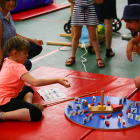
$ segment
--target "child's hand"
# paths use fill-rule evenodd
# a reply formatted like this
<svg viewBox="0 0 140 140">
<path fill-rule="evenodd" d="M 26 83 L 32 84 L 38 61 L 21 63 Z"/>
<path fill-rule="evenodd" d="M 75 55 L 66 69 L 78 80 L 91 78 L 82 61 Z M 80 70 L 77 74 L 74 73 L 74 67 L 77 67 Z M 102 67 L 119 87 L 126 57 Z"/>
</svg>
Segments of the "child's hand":
<svg viewBox="0 0 140 140">
<path fill-rule="evenodd" d="M 39 46 L 42 46 L 43 45 L 43 41 L 38 39 L 39 40 L 35 39 L 34 38 L 34 43 Z"/>
<path fill-rule="evenodd" d="M 66 87 L 70 87 L 70 83 L 69 85 L 68 80 L 61 78 L 59 78 L 58 81 L 58 83 Z"/>
</svg>

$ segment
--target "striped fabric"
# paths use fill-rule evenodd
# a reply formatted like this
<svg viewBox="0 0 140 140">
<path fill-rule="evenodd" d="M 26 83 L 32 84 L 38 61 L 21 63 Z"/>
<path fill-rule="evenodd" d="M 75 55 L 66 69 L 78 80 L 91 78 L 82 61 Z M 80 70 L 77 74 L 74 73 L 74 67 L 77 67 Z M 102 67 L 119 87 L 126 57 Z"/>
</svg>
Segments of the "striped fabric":
<svg viewBox="0 0 140 140">
<path fill-rule="evenodd" d="M 75 3 L 72 17 L 71 24 L 72 25 L 97 25 L 99 24 L 95 10 L 93 3 L 96 1 L 94 0 L 76 0 Z"/>
</svg>

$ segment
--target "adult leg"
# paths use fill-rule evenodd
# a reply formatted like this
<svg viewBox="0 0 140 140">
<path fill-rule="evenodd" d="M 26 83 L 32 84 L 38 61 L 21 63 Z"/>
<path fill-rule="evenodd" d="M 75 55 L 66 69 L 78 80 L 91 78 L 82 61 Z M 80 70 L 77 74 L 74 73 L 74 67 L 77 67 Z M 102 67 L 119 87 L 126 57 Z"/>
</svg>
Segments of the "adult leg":
<svg viewBox="0 0 140 140">
<path fill-rule="evenodd" d="M 106 19 L 104 20 L 106 29 L 105 29 L 106 43 L 106 55 L 107 57 L 111 57 L 115 55 L 116 54 L 112 51 L 111 47 L 112 39 L 112 31 L 113 33 L 112 28 L 112 19 Z"/>
<path fill-rule="evenodd" d="M 71 65 L 75 62 L 75 56 L 77 48 L 79 43 L 79 38 L 80 40 L 81 34 L 82 26 L 76 26 L 72 27 L 74 28 L 74 35 L 72 43 L 72 47 L 71 56 L 69 59 L 69 60 L 66 61 L 65 64 L 70 66 Z"/>
<path fill-rule="evenodd" d="M 28 59 L 30 59 L 40 54 L 42 50 L 42 46 L 39 46 L 31 42 L 30 43 L 30 49 L 28 53 L 29 54 Z"/>
<path fill-rule="evenodd" d="M 128 4 L 132 4 L 136 3 L 137 0 L 128 0 Z"/>
<path fill-rule="evenodd" d="M 140 4 L 140 0 L 136 0 L 136 3 Z"/>
<path fill-rule="evenodd" d="M 104 67 L 105 65 L 102 59 L 101 58 L 100 53 L 99 44 L 96 33 L 97 27 L 96 25 L 88 25 L 87 28 L 89 33 L 89 37 L 91 41 L 94 48 L 96 54 L 96 58 L 98 62 L 98 66 L 100 67 Z"/>
<path fill-rule="evenodd" d="M 32 68 L 32 64 L 30 60 L 28 59 L 27 58 L 24 64 L 24 65 L 28 71 Z"/>
</svg>

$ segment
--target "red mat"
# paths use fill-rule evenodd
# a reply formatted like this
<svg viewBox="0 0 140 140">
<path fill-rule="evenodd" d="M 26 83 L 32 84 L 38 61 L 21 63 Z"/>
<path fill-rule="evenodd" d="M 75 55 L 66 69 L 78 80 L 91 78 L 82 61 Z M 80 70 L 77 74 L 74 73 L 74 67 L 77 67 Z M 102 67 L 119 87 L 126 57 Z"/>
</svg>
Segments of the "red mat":
<svg viewBox="0 0 140 140">
<path fill-rule="evenodd" d="M 71 5 L 69 4 L 58 4 L 54 3 L 56 4 L 52 4 L 45 6 L 33 9 L 18 13 L 16 13 L 12 14 L 12 17 L 14 21 L 20 21 L 31 18 L 37 16 L 48 13 L 58 10 L 69 7 Z"/>
<path fill-rule="evenodd" d="M 70 121 L 65 117 L 64 112 L 65 107 L 68 102 L 62 102 L 64 103 L 57 104 L 44 109 L 43 114 L 42 120 L 37 122 L 26 122 L 10 121 L 0 122 L 0 140 L 8 140 L 10 137 L 10 140 L 32 140 L 30 139 L 37 140 L 57 140 L 55 139 L 67 140 L 71 139 L 72 140 L 82 139 L 85 137 L 91 136 L 90 139 L 95 139 L 99 140 L 101 139 L 105 139 L 109 140 L 109 137 L 114 139 L 113 136 L 117 136 L 118 140 L 122 138 L 130 133 L 132 134 L 130 129 L 123 131 L 98 131 L 88 128 L 80 126 Z M 89 73 L 70 70 L 61 69 L 42 66 L 30 72 L 34 77 L 39 78 L 54 78 L 61 77 L 68 79 L 71 85 L 71 88 L 66 88 L 58 84 L 51 85 L 40 87 L 34 88 L 35 91 L 41 89 L 59 88 L 63 92 L 66 94 L 67 98 L 75 97 L 86 94 L 86 92 L 90 92 L 99 91 L 99 93 L 93 95 L 99 95 L 102 88 L 104 89 L 106 96 L 109 92 L 111 96 L 122 97 L 131 93 L 135 88 L 133 79 L 118 77 L 99 74 Z M 32 101 L 42 104 L 48 103 L 41 98 L 37 92 L 35 92 L 34 100 Z M 107 138 L 103 137 L 107 135 Z M 133 134 L 135 132 L 132 130 Z M 127 136 L 127 140 L 129 139 Z M 135 136 L 132 137 L 136 138 Z"/>
</svg>

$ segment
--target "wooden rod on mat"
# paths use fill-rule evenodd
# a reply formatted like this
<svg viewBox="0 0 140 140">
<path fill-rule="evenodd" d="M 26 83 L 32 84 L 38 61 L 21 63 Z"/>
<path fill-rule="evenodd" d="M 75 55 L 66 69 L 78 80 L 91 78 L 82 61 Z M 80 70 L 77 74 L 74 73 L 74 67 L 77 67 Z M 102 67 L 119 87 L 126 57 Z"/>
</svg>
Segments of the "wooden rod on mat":
<svg viewBox="0 0 140 140">
<path fill-rule="evenodd" d="M 74 97 L 72 98 L 71 98 L 59 101 L 48 104 L 43 104 L 44 107 L 47 106 L 59 103 L 67 101 L 74 99 L 76 98 Z M 78 98 L 86 96 L 93 94 L 98 93 L 98 91 L 94 92 L 92 92 L 84 95 L 78 96 Z"/>
</svg>

